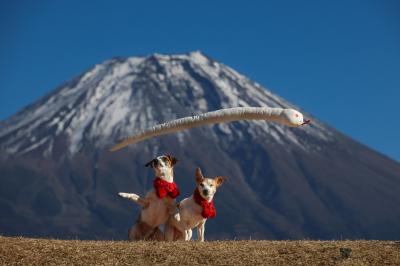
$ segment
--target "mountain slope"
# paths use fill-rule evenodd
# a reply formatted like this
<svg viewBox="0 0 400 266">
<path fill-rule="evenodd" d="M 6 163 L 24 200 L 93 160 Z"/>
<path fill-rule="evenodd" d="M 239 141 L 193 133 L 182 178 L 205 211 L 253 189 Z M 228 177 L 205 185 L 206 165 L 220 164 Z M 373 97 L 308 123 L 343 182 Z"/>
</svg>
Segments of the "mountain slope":
<svg viewBox="0 0 400 266">
<path fill-rule="evenodd" d="M 400 231 L 397 227 L 400 217 L 399 204 L 400 166 L 395 162 L 350 139 L 314 118 L 311 126 L 295 128 L 259 121 L 230 123 L 204 127 L 152 139 L 129 147 L 117 153 L 110 153 L 107 149 L 118 140 L 150 126 L 176 118 L 228 107 L 245 106 L 296 107 L 230 68 L 211 59 L 199 52 L 183 55 L 154 55 L 147 57 L 117 58 L 98 65 L 0 124 L 0 183 L 0 212 L 5 213 L 0 220 L 0 231 L 6 234 L 49 235 L 62 237 L 101 238 L 125 238 L 127 229 L 137 216 L 138 207 L 115 196 L 118 191 L 132 191 L 143 194 L 151 185 L 153 173 L 142 165 L 157 154 L 172 153 L 182 161 L 176 167 L 175 179 L 181 188 L 183 196 L 189 196 L 194 189 L 194 168 L 200 165 L 206 175 L 227 175 L 231 179 L 216 195 L 217 217 L 207 223 L 207 238 L 214 238 L 328 238 L 400 238 Z"/>
</svg>

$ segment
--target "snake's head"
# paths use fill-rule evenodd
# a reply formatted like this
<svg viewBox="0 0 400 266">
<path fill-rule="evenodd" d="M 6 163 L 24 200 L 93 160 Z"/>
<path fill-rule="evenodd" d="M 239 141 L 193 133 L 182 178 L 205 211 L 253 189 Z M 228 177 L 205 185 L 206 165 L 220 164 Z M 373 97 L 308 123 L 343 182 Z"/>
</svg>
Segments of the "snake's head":
<svg viewBox="0 0 400 266">
<path fill-rule="evenodd" d="M 303 114 L 293 109 L 286 109 L 284 112 L 284 118 L 286 118 L 282 122 L 289 126 L 294 127 L 295 127 L 308 124 L 312 121 L 304 118 Z"/>
</svg>

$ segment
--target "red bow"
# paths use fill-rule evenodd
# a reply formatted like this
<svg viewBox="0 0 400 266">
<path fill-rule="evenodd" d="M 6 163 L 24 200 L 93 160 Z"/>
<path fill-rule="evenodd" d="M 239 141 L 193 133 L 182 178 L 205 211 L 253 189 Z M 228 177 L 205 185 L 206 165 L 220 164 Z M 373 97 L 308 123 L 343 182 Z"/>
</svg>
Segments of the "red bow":
<svg viewBox="0 0 400 266">
<path fill-rule="evenodd" d="M 196 203 L 202 207 L 202 212 L 201 214 L 203 218 L 212 218 L 216 216 L 216 209 L 215 209 L 213 201 L 209 202 L 205 199 L 202 197 L 197 188 L 196 188 L 193 195 L 193 198 Z"/>
<path fill-rule="evenodd" d="M 173 199 L 175 199 L 180 193 L 177 185 L 173 182 L 168 182 L 158 177 L 154 180 L 153 184 L 154 188 L 156 191 L 156 193 L 159 198 L 163 198 L 168 195 L 169 196 Z"/>
</svg>

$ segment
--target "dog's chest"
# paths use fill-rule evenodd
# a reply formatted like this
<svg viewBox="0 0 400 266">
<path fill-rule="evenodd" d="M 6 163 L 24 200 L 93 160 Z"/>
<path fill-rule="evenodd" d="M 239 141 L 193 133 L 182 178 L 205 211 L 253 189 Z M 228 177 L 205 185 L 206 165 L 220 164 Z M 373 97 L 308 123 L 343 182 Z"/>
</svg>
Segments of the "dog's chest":
<svg viewBox="0 0 400 266">
<path fill-rule="evenodd" d="M 205 219 L 201 216 L 202 208 L 192 200 L 187 199 L 181 203 L 180 213 L 181 215 L 181 221 L 183 222 L 186 229 L 190 229 L 195 227 L 201 222 Z"/>
<path fill-rule="evenodd" d="M 156 196 L 154 192 L 148 194 L 148 199 L 150 199 L 150 202 L 148 207 L 142 210 L 141 215 L 141 220 L 151 225 L 159 225 L 165 223 L 169 216 L 168 215 L 168 209 L 166 205 L 167 204 L 171 201 L 173 200 L 168 198 L 161 199 Z"/>
</svg>

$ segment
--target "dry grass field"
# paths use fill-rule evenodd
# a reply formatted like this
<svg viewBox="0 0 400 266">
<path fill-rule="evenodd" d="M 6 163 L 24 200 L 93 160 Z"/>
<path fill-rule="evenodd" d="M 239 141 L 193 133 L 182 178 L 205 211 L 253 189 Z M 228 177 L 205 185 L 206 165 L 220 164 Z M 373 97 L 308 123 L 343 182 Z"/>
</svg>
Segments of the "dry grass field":
<svg viewBox="0 0 400 266">
<path fill-rule="evenodd" d="M 201 243 L 195 242 L 146 242 L 104 241 L 57 240 L 47 239 L 36 239 L 17 237 L 0 237 L 0 265 L 128 265 L 275 265 L 400 265 L 400 242 L 388 241 L 253 241 L 214 241 Z"/>
</svg>

